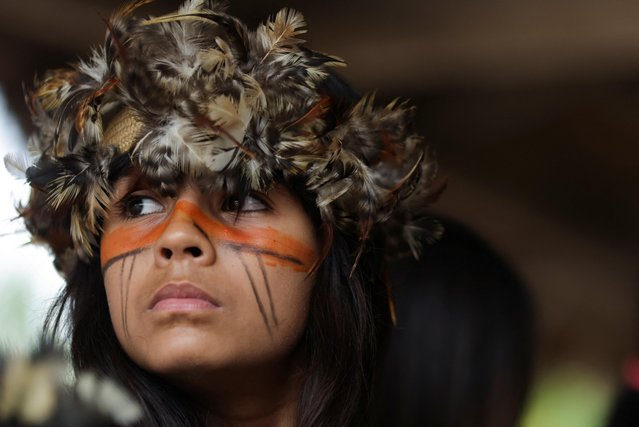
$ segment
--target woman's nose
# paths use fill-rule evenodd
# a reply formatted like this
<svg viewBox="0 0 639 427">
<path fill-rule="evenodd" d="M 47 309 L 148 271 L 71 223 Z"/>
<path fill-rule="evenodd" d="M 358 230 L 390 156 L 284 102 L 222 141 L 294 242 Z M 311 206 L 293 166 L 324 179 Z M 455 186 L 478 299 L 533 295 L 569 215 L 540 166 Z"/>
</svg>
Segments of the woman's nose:
<svg viewBox="0 0 639 427">
<path fill-rule="evenodd" d="M 171 216 L 167 219 L 167 223 L 155 246 L 154 253 L 156 262 L 160 267 L 165 266 L 173 262 L 188 262 L 203 266 L 212 265 L 215 261 L 216 255 L 214 245 L 210 238 L 192 216 L 187 212 L 182 211 L 177 205 Z"/>
</svg>

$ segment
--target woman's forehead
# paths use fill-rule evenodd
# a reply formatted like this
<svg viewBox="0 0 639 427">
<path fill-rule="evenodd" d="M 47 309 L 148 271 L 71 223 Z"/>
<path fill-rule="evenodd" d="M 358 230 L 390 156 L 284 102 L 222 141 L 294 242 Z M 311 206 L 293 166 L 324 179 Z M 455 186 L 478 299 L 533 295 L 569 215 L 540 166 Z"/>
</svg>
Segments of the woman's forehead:
<svg viewBox="0 0 639 427">
<path fill-rule="evenodd" d="M 232 194 L 236 197 L 245 197 L 256 190 L 265 195 L 277 194 L 292 200 L 298 200 L 293 187 L 283 182 L 275 181 L 263 189 L 254 189 L 238 183 L 236 178 L 229 176 L 224 176 L 218 173 L 211 173 L 194 177 L 188 175 L 183 171 L 176 170 L 170 181 L 159 181 L 151 176 L 144 173 L 140 167 L 134 165 L 115 179 L 113 186 L 115 198 L 123 197 L 126 193 L 137 190 L 146 190 L 155 191 L 164 195 L 174 196 L 184 189 L 189 188 L 197 190 L 203 194 L 210 194 L 217 193 Z"/>
</svg>

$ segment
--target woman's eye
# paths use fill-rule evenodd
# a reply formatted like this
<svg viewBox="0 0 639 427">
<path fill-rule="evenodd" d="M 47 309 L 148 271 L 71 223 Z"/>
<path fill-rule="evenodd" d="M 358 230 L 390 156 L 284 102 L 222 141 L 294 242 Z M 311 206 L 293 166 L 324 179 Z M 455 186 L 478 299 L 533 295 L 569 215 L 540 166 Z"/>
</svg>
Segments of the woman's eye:
<svg viewBox="0 0 639 427">
<path fill-rule="evenodd" d="M 228 196 L 223 203 L 222 210 L 227 212 L 244 213 L 263 211 L 270 209 L 270 207 L 267 203 L 257 196 L 253 195 L 249 195 L 241 199 L 239 196 Z"/>
<path fill-rule="evenodd" d="M 124 209 L 126 215 L 130 217 L 136 217 L 160 212 L 164 210 L 163 205 L 154 199 L 149 197 L 141 196 L 135 196 L 130 198 L 125 202 Z"/>
</svg>

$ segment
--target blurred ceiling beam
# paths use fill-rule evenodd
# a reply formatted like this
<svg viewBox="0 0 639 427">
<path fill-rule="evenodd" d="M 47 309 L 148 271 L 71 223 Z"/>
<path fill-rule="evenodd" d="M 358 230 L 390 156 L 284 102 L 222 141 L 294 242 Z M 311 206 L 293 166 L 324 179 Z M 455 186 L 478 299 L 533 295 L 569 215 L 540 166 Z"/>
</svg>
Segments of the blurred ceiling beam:
<svg viewBox="0 0 639 427">
<path fill-rule="evenodd" d="M 570 80 L 626 76 L 639 70 L 639 3 L 628 1 L 605 2 L 586 0 L 578 3 L 565 1 L 510 2 L 496 1 L 450 3 L 445 7 L 434 8 L 431 1 L 423 1 L 418 8 L 411 1 L 403 0 L 396 9 L 392 6 L 369 17 L 354 19 L 353 15 L 339 14 L 327 24 L 331 31 L 322 33 L 318 45 L 327 51 L 347 58 L 360 82 L 391 89 L 450 84 L 466 86 L 508 86 Z"/>
<path fill-rule="evenodd" d="M 346 58 L 351 65 L 346 75 L 354 75 L 364 87 L 384 87 L 390 90 L 446 84 L 497 86 L 571 79 L 577 76 L 584 78 L 637 72 L 639 67 L 639 3 L 627 0 L 611 2 L 584 0 L 577 5 L 571 1 L 506 2 L 498 0 L 441 4 L 431 1 L 399 0 L 392 3 L 354 1 L 345 5 L 333 0 L 324 1 L 321 8 L 316 5 L 305 5 L 301 0 L 290 0 L 290 5 L 307 12 L 312 45 Z M 26 0 L 5 3 L 0 18 L 0 32 L 6 37 L 24 40 L 75 54 L 83 52 L 103 37 L 106 28 L 102 22 L 122 2 L 111 0 L 91 1 L 69 0 Z M 267 7 L 272 5 L 271 12 L 282 6 L 271 0 L 268 5 L 251 2 L 231 4 L 243 14 L 261 21 L 268 16 Z M 176 2 L 160 1 L 143 11 L 173 8 Z"/>
<path fill-rule="evenodd" d="M 2 5 L 2 14 L 0 14 L 0 30 L 6 37 L 25 40 L 32 43 L 72 53 L 85 51 L 88 47 L 87 40 L 98 40 L 104 35 L 105 27 L 100 19 L 109 17 L 112 8 L 96 2 L 73 0 L 29 0 L 27 1 L 9 1 Z"/>
</svg>

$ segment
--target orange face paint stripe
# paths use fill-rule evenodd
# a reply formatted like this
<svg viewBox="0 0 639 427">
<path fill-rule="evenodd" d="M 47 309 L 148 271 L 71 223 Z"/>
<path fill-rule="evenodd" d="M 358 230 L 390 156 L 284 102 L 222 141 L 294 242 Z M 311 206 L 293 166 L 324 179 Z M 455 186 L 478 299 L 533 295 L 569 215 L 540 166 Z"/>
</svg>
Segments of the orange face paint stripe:
<svg viewBox="0 0 639 427">
<path fill-rule="evenodd" d="M 155 243 L 173 220 L 191 220 L 216 242 L 227 245 L 235 250 L 256 253 L 268 258 L 277 265 L 285 265 L 299 271 L 307 271 L 314 264 L 317 254 L 307 245 L 278 230 L 268 227 L 263 228 L 255 227 L 240 229 L 230 227 L 211 218 L 201 211 L 198 206 L 185 200 L 178 200 L 170 216 L 161 223 L 150 228 L 138 223 L 129 225 L 125 224 L 103 235 L 101 245 L 101 259 L 103 271 L 115 262 L 131 252 L 138 252 Z"/>
</svg>

